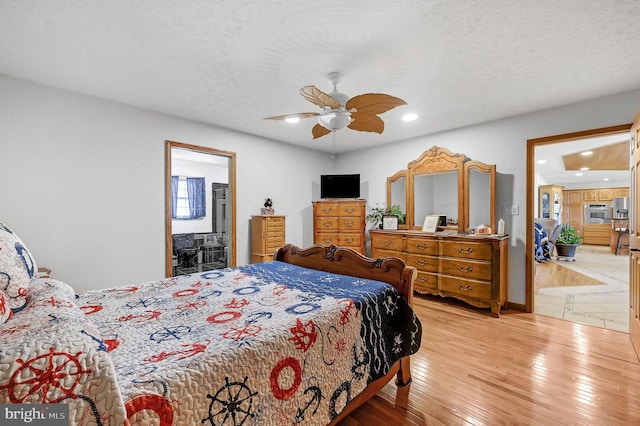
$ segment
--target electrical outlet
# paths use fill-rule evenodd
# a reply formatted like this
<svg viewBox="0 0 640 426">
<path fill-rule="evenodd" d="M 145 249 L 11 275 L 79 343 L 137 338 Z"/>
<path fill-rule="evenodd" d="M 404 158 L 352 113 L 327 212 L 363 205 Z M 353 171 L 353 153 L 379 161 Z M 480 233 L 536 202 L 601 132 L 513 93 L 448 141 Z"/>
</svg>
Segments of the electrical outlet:
<svg viewBox="0 0 640 426">
<path fill-rule="evenodd" d="M 513 206 L 511 206 L 511 214 L 514 215 L 518 215 L 519 213 L 519 206 L 515 205 Z"/>
</svg>

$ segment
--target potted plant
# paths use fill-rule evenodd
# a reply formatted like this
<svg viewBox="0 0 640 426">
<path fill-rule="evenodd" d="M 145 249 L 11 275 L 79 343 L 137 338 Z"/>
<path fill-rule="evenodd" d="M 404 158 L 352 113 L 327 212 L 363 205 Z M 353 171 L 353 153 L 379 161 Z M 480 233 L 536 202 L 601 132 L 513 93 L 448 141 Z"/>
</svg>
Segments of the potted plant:
<svg viewBox="0 0 640 426">
<path fill-rule="evenodd" d="M 582 243 L 583 238 L 578 231 L 569 224 L 563 224 L 555 242 L 558 257 L 573 258 L 575 253 L 576 247 Z"/>
<path fill-rule="evenodd" d="M 382 228 L 382 222 L 383 216 L 388 215 L 394 215 L 398 217 L 398 224 L 405 224 L 405 214 L 398 205 L 393 205 L 386 207 L 385 206 L 381 207 L 376 203 L 376 207 L 372 208 L 370 212 L 366 217 L 366 222 L 372 224 L 372 227 L 378 227 Z"/>
</svg>

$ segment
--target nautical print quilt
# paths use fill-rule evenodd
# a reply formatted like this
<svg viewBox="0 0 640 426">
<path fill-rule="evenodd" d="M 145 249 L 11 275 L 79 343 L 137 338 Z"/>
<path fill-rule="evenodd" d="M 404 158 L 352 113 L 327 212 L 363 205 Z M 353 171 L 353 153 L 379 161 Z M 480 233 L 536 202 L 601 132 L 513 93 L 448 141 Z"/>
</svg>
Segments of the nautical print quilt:
<svg viewBox="0 0 640 426">
<path fill-rule="evenodd" d="M 76 424 L 123 424 L 123 416 L 132 424 L 286 425 L 297 424 L 327 424 L 372 381 L 386 374 L 397 359 L 419 350 L 422 325 L 397 291 L 385 283 L 312 270 L 281 262 L 272 261 L 76 295 L 68 317 L 33 310 L 31 321 L 54 328 L 45 333 L 21 330 L 25 342 L 20 350 L 5 345 L 18 347 L 17 340 L 6 341 L 2 330 L 20 316 L 13 316 L 0 330 L 0 401 L 15 399 L 43 399 L 43 386 L 34 383 L 45 380 L 40 368 L 27 369 L 38 357 L 67 356 L 78 360 L 78 364 L 61 363 L 59 371 L 70 369 L 76 378 L 59 386 L 49 399 L 53 402 L 70 402 Z M 50 296 L 49 303 L 54 304 L 58 296 Z"/>
</svg>

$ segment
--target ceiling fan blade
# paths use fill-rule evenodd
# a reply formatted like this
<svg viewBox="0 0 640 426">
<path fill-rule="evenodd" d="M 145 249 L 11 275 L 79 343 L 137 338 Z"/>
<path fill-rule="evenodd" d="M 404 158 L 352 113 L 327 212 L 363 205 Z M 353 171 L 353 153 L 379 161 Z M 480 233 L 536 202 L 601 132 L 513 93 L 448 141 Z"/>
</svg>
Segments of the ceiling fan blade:
<svg viewBox="0 0 640 426">
<path fill-rule="evenodd" d="M 379 117 L 375 115 L 371 114 L 359 114 L 355 112 L 351 114 L 352 121 L 347 127 L 353 130 L 363 131 L 370 132 L 375 132 L 381 134 L 384 130 L 384 124 L 383 120 Z"/>
<path fill-rule="evenodd" d="M 331 131 L 319 124 L 316 124 L 312 129 L 312 134 L 314 139 L 316 139 L 323 136 L 328 134 L 332 132 Z"/>
<path fill-rule="evenodd" d="M 331 109 L 338 109 L 341 107 L 340 103 L 328 94 L 318 89 L 315 86 L 311 85 L 310 86 L 306 86 L 300 89 L 300 93 L 305 99 L 314 104 L 322 108 L 327 107 Z"/>
<path fill-rule="evenodd" d="M 302 113 L 298 113 L 288 114 L 276 116 L 268 117 L 264 117 L 264 119 L 280 120 L 284 120 L 288 118 L 298 118 L 303 119 L 311 117 L 320 115 L 319 113 L 313 112 L 306 112 Z"/>
<path fill-rule="evenodd" d="M 404 100 L 390 95 L 378 93 L 368 93 L 366 94 L 358 95 L 348 100 L 345 106 L 347 110 L 355 109 L 357 112 L 367 114 L 380 114 L 399 106 L 408 104 Z"/>
</svg>

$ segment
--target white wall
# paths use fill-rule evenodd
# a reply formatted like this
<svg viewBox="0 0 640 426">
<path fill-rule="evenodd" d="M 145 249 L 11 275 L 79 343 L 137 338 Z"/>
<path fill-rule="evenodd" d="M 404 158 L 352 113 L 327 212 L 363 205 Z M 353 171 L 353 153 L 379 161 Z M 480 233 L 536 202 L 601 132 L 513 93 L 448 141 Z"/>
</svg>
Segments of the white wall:
<svg viewBox="0 0 640 426">
<path fill-rule="evenodd" d="M 294 147 L 277 142 L 36 84 L 0 75 L 0 221 L 12 227 L 30 249 L 37 263 L 53 269 L 53 277 L 67 282 L 79 291 L 129 284 L 164 277 L 164 166 L 165 139 L 235 152 L 237 165 L 237 264 L 247 264 L 250 258 L 249 223 L 251 214 L 258 214 L 266 196 L 273 199 L 276 213 L 286 215 L 287 241 L 302 246 L 312 245 L 312 219 L 311 202 L 320 174 L 333 166 L 328 154 Z"/>
<path fill-rule="evenodd" d="M 640 90 L 568 106 L 477 125 L 340 155 L 334 165 L 329 155 L 244 134 L 6 77 L 0 78 L 0 219 L 16 231 L 32 251 L 37 262 L 53 269 L 53 277 L 66 281 L 79 291 L 151 280 L 164 276 L 164 140 L 171 140 L 236 152 L 237 166 L 237 264 L 247 264 L 250 258 L 249 223 L 251 214 L 258 214 L 265 198 L 272 197 L 276 214 L 286 214 L 287 241 L 305 247 L 313 243 L 311 200 L 319 199 L 319 176 L 323 173 L 361 173 L 361 195 L 370 207 L 386 201 L 386 179 L 434 144 L 466 155 L 472 159 L 497 165 L 497 216 L 505 218 L 510 239 L 509 266 L 509 301 L 525 303 L 526 140 L 632 122 L 640 106 Z M 501 209 L 512 205 L 520 206 L 520 215 L 504 215 Z M 125 215 L 118 207 L 122 204 L 129 205 L 130 213 Z"/>
<path fill-rule="evenodd" d="M 341 155 L 336 166 L 341 170 L 361 173 L 361 181 L 367 182 L 368 192 L 362 194 L 369 207 L 386 201 L 386 177 L 406 168 L 408 163 L 434 145 L 446 148 L 455 153 L 464 153 L 471 159 L 497 165 L 496 219 L 504 218 L 506 222 L 506 231 L 511 235 L 509 255 L 509 301 L 524 304 L 526 297 L 525 275 L 526 215 L 526 140 L 549 136 L 634 122 L 635 115 L 640 109 L 640 89 L 619 95 L 584 102 L 572 105 L 475 125 L 364 150 Z M 502 207 L 519 206 L 520 212 L 516 217 L 504 213 Z"/>
<path fill-rule="evenodd" d="M 189 161 L 177 159 L 172 159 L 172 174 L 177 176 L 194 177 L 205 177 L 206 216 L 202 218 L 189 220 L 182 220 L 176 219 L 172 220 L 172 234 L 189 233 L 210 233 L 215 232 L 213 229 L 213 206 L 212 183 L 228 183 L 229 171 L 227 167 L 221 167 L 195 161 Z"/>
</svg>

